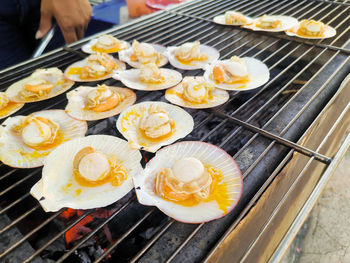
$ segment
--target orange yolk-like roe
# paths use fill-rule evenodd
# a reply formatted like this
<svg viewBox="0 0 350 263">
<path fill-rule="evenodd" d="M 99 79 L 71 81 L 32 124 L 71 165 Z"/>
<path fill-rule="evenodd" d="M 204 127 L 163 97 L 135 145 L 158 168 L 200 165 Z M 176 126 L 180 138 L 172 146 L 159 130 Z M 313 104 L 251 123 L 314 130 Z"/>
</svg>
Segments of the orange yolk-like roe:
<svg viewBox="0 0 350 263">
<path fill-rule="evenodd" d="M 200 62 L 205 61 L 209 58 L 206 56 L 202 56 L 201 58 L 187 59 L 185 60 L 181 59 L 177 56 L 175 56 L 177 60 L 181 63 L 185 65 L 191 65 L 193 61 L 194 62 L 196 61 Z"/>
<path fill-rule="evenodd" d="M 250 80 L 250 79 L 249 75 L 241 77 L 236 77 L 235 75 L 234 79 L 229 82 L 225 82 L 224 75 L 224 73 L 221 67 L 217 65 L 213 67 L 213 74 L 215 82 L 219 84 L 219 83 L 232 84 L 245 84 L 249 82 Z"/>
<path fill-rule="evenodd" d="M 92 108 L 93 111 L 98 112 L 102 112 L 107 111 L 111 109 L 116 107 L 119 103 L 119 99 L 117 95 L 115 94 L 109 97 L 109 98 Z"/>
<path fill-rule="evenodd" d="M 213 167 L 209 165 L 205 165 L 206 170 L 210 175 L 212 179 L 212 182 L 210 186 L 210 194 L 208 198 L 204 200 L 198 200 L 193 194 L 179 193 L 174 192 L 167 184 L 166 186 L 166 182 L 164 179 L 162 187 L 163 191 L 162 193 L 157 193 L 156 189 L 154 189 L 156 194 L 161 197 L 165 200 L 184 206 L 189 207 L 198 205 L 201 202 L 207 202 L 216 201 L 220 209 L 226 213 L 231 204 L 230 198 L 227 187 L 227 183 L 223 182 L 223 176 L 222 171 Z"/>
<path fill-rule="evenodd" d="M 97 45 L 93 45 L 91 48 L 91 50 L 95 52 L 108 53 L 114 53 L 122 50 L 126 48 L 121 47 L 120 44 L 116 43 L 114 46 L 114 47 L 107 49 L 99 48 L 95 46 Z"/>
</svg>

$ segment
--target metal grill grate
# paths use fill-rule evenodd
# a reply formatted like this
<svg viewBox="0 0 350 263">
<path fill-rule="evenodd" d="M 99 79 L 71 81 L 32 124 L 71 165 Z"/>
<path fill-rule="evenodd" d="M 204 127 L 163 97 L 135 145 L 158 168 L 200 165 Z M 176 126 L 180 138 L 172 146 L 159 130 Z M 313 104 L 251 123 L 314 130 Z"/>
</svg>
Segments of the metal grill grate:
<svg viewBox="0 0 350 263">
<path fill-rule="evenodd" d="M 167 45 L 173 45 L 196 40 L 215 47 L 221 52 L 221 58 L 228 58 L 233 55 L 255 57 L 267 64 L 271 74 L 270 81 L 257 91 L 245 92 L 231 92 L 229 102 L 215 110 L 189 110 L 195 121 L 195 130 L 186 139 L 210 142 L 224 149 L 236 159 L 243 173 L 245 186 L 241 201 L 232 213 L 221 219 L 208 223 L 196 225 L 182 224 L 167 217 L 156 209 L 139 205 L 133 192 L 109 208 L 112 212 L 107 218 L 99 220 L 93 228 L 71 247 L 64 247 L 64 234 L 96 211 L 85 211 L 67 222 L 60 218 L 61 211 L 49 214 L 43 212 L 38 203 L 29 194 L 30 187 L 40 178 L 41 169 L 20 170 L 1 165 L 0 188 L 0 221 L 6 217 L 9 221 L 0 231 L 0 241 L 11 233 L 14 240 L 0 248 L 1 260 L 18 255 L 20 250 L 28 249 L 21 259 L 25 262 L 44 262 L 53 256 L 57 262 L 77 260 L 79 250 L 87 246 L 91 240 L 99 240 L 104 249 L 94 256 L 96 263 L 105 260 L 125 262 L 173 261 L 183 262 L 190 257 L 193 261 L 202 261 L 228 228 L 233 230 L 295 151 L 326 164 L 331 164 L 331 156 L 324 156 L 315 149 L 308 149 L 296 143 L 336 91 L 340 79 L 343 79 L 349 65 L 350 7 L 347 1 L 279 1 L 275 0 L 257 1 L 208 0 L 204 1 L 193 1 L 109 30 L 116 37 L 129 41 L 135 39 Z M 237 28 L 215 25 L 210 19 L 230 9 L 240 11 L 251 16 L 258 16 L 266 13 L 290 15 L 299 19 L 312 18 L 324 21 L 337 29 L 337 36 L 328 40 L 306 41 L 287 37 L 282 34 L 257 33 Z M 78 50 L 84 41 L 0 72 L 0 87 L 4 90 L 12 83 L 28 75 L 38 67 L 56 66 L 62 69 L 85 56 Z M 65 94 L 54 99 L 25 106 L 18 114 L 25 115 L 38 110 L 53 108 L 64 108 L 66 104 Z M 106 120 L 90 122 L 88 134 L 109 134 L 121 137 L 115 129 L 116 116 Z M 163 91 L 150 92 L 137 92 L 138 102 L 149 100 L 164 100 Z M 104 230 L 107 225 L 113 233 L 111 242 Z M 179 71 L 185 75 L 201 75 L 201 70 L 191 72 Z M 121 86 L 116 80 L 106 80 L 104 84 Z"/>
</svg>

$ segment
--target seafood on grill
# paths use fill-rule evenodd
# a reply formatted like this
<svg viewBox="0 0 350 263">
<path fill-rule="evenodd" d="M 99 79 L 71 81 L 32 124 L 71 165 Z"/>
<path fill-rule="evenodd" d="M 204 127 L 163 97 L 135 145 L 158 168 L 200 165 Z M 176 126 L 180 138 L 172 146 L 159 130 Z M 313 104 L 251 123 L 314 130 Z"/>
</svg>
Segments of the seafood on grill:
<svg viewBox="0 0 350 263">
<path fill-rule="evenodd" d="M 133 105 L 122 112 L 117 121 L 117 128 L 122 135 L 127 139 L 131 148 L 140 149 L 151 152 L 155 152 L 164 145 L 169 145 L 177 140 L 186 136 L 193 130 L 194 122 L 192 116 L 179 107 L 163 102 L 152 102 L 148 101 Z"/>
<path fill-rule="evenodd" d="M 133 187 L 132 177 L 141 172 L 142 168 L 140 162 L 142 157 L 139 151 L 130 149 L 126 141 L 113 136 L 103 135 L 93 135 L 82 138 L 77 138 L 59 146 L 46 158 L 41 180 L 36 183 L 31 189 L 31 193 L 40 203 L 46 212 L 57 211 L 63 207 L 67 207 L 75 209 L 86 209 L 102 207 L 109 205 L 117 201 L 129 192 Z"/>
<path fill-rule="evenodd" d="M 112 77 L 121 81 L 124 85 L 132 89 L 148 91 L 161 90 L 169 88 L 174 86 L 178 84 L 182 79 L 182 75 L 178 71 L 170 69 L 164 68 L 160 68 L 154 63 L 150 63 L 142 65 L 140 69 L 132 69 L 123 71 L 119 71 Z"/>
<path fill-rule="evenodd" d="M 220 55 L 219 51 L 209 46 L 201 44 L 198 40 L 194 42 L 187 42 L 179 46 L 171 46 L 167 48 L 167 55 L 169 59 L 170 64 L 175 67 L 181 69 L 188 70 L 201 69 L 209 63 L 219 59 Z"/>
<path fill-rule="evenodd" d="M 67 93 L 68 104 L 65 109 L 66 113 L 72 117 L 77 119 L 84 120 L 97 120 L 107 118 L 118 114 L 126 108 L 134 104 L 136 100 L 136 96 L 134 92 L 126 88 L 114 87 L 103 85 L 98 85 L 95 87 L 81 86 Z"/>
<path fill-rule="evenodd" d="M 242 26 L 245 28 L 250 29 L 256 31 L 280 32 L 281 32 L 293 27 L 298 24 L 298 20 L 296 18 L 288 16 L 278 15 L 264 15 L 260 17 L 255 19 L 249 24 L 246 24 Z"/>
<path fill-rule="evenodd" d="M 86 44 L 82 46 L 82 50 L 86 53 L 91 54 L 95 52 L 108 53 L 115 53 L 128 48 L 130 47 L 130 44 L 127 42 L 116 38 L 111 35 L 105 34 L 106 35 L 102 35 L 97 38 L 92 40 Z"/>
<path fill-rule="evenodd" d="M 301 38 L 312 39 L 317 39 L 330 38 L 335 36 L 336 35 L 336 31 L 333 27 L 326 25 L 322 22 L 321 21 L 309 20 L 304 19 L 297 25 L 285 31 L 286 34 L 290 36 L 296 36 Z"/>
<path fill-rule="evenodd" d="M 215 23 L 225 25 L 240 26 L 251 23 L 253 19 L 241 13 L 236 11 L 226 11 L 224 15 L 215 16 L 213 19 L 213 20 Z"/>
<path fill-rule="evenodd" d="M 158 151 L 155 157 L 148 162 L 143 172 L 133 178 L 137 197 L 140 203 L 145 205 L 156 206 L 167 215 L 179 221 L 189 223 L 198 223 L 210 221 L 221 217 L 227 214 L 234 208 L 241 196 L 243 187 L 243 183 L 241 173 L 239 168 L 231 156 L 221 149 L 211 144 L 193 141 L 186 141 L 177 143 L 166 147 Z"/>
<path fill-rule="evenodd" d="M 87 129 L 87 122 L 74 119 L 67 115 L 64 110 L 47 110 L 35 112 L 27 116 L 8 117 L 0 127 L 0 158 L 3 163 L 10 166 L 20 168 L 30 168 L 42 166 L 46 156 L 58 146 L 63 143 L 75 138 L 85 136 Z"/>
<path fill-rule="evenodd" d="M 165 94 L 165 98 L 170 102 L 177 105 L 184 107 L 201 109 L 205 108 L 209 108 L 218 106 L 224 103 L 229 99 L 229 95 L 227 91 L 216 88 L 214 84 L 209 82 L 205 81 L 204 77 L 186 76 L 180 84 L 172 88 L 167 90 Z"/>
<path fill-rule="evenodd" d="M 157 44 L 152 44 L 141 42 L 141 43 L 136 40 L 134 40 L 131 47 L 125 50 L 119 52 L 119 59 L 127 63 L 132 67 L 136 68 L 140 68 L 144 64 L 155 63 L 159 67 L 161 67 L 168 63 L 168 59 L 165 55 L 166 49 L 165 47 Z"/>
<path fill-rule="evenodd" d="M 66 77 L 74 81 L 81 82 L 88 82 L 102 80 L 106 79 L 111 78 L 113 74 L 119 70 L 125 70 L 126 66 L 125 63 L 116 59 L 112 56 L 108 54 L 104 53 L 97 52 L 92 54 L 85 59 L 74 63 L 68 67 L 65 72 Z"/>
<path fill-rule="evenodd" d="M 24 103 L 19 103 L 10 101 L 5 92 L 0 92 L 0 119 L 2 119 L 16 112 L 21 109 L 24 105 Z"/>
<path fill-rule="evenodd" d="M 214 85 L 218 88 L 228 90 L 236 90 L 240 91 L 249 90 L 257 88 L 266 83 L 269 79 L 269 69 L 264 63 L 259 60 L 253 58 L 247 57 L 240 58 L 236 56 L 234 56 L 227 60 L 219 60 L 214 62 L 206 67 L 204 75 L 205 80 L 210 83 Z"/>
<path fill-rule="evenodd" d="M 20 103 L 26 103 L 40 101 L 48 99 L 59 95 L 63 93 L 69 89 L 73 86 L 74 82 L 66 78 L 60 69 L 56 68 L 49 68 L 45 69 L 38 69 L 33 72 L 30 76 L 12 84 L 5 92 L 6 96 L 10 101 Z"/>
</svg>

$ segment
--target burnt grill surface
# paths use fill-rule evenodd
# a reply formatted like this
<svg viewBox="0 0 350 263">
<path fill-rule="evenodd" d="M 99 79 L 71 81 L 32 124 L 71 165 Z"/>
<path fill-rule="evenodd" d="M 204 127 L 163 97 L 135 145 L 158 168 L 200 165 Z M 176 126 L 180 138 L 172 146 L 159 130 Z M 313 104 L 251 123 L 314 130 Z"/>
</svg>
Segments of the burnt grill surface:
<svg viewBox="0 0 350 263">
<path fill-rule="evenodd" d="M 254 202 L 288 161 L 285 157 L 291 151 L 297 151 L 326 164 L 331 163 L 331 156 L 324 156 L 311 149 L 307 149 L 295 143 L 301 136 L 335 93 L 340 82 L 349 71 L 350 4 L 346 1 L 279 1 L 275 0 L 259 1 L 206 0 L 191 2 L 112 29 L 108 32 L 121 39 L 130 41 L 134 39 L 166 45 L 177 45 L 185 42 L 198 40 L 219 50 L 222 59 L 235 55 L 256 57 L 268 65 L 271 76 L 269 82 L 259 89 L 247 92 L 230 92 L 230 100 L 224 105 L 213 110 L 187 110 L 195 119 L 195 130 L 184 140 L 199 140 L 212 143 L 224 149 L 235 158 L 242 171 L 244 179 L 244 191 L 240 202 L 230 214 L 219 220 L 197 225 L 179 223 L 166 216 L 155 208 L 139 205 L 133 191 L 116 203 L 106 208 L 83 211 L 62 210 L 56 213 L 45 213 L 35 199 L 30 196 L 29 190 L 41 177 L 41 169 L 20 170 L 1 165 L 0 190 L 0 262 L 98 262 L 102 261 L 119 262 L 198 262 L 204 260 L 207 254 L 229 227 L 235 226 L 253 206 Z M 288 37 L 282 33 L 254 32 L 235 27 L 217 25 L 210 21 L 215 16 L 223 13 L 227 10 L 237 10 L 252 17 L 267 14 L 291 15 L 299 19 L 310 18 L 321 20 L 337 29 L 337 34 L 334 38 L 323 40 L 302 40 Z M 56 51 L 7 70 L 0 72 L 0 86 L 3 91 L 12 83 L 30 75 L 35 68 L 55 66 L 63 70 L 70 64 L 86 56 L 79 51 L 83 42 Z M 25 105 L 17 114 L 26 115 L 39 110 L 55 108 L 64 109 L 67 102 L 64 94 L 49 100 Z M 88 134 L 107 134 L 122 137 L 115 128 L 117 116 L 89 123 Z M 163 91 L 147 92 L 136 91 L 138 102 L 150 100 L 165 101 Z M 184 75 L 202 75 L 202 70 L 180 71 Z M 123 86 L 120 82 L 111 79 L 103 82 L 108 85 Z M 67 239 L 72 233 L 78 236 L 67 244 Z M 144 162 L 153 156 L 143 152 Z"/>
</svg>

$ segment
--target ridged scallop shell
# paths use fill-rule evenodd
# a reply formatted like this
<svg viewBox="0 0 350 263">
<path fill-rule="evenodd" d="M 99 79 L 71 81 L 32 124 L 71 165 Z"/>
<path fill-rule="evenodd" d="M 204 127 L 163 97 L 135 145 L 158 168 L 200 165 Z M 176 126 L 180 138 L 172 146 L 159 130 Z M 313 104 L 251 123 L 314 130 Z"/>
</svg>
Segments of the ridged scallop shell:
<svg viewBox="0 0 350 263">
<path fill-rule="evenodd" d="M 140 68 L 142 64 L 139 62 L 137 62 L 131 61 L 130 56 L 132 55 L 133 51 L 132 47 L 129 48 L 125 50 L 123 50 L 118 53 L 119 54 L 119 58 L 120 60 L 125 62 L 131 66 L 132 67 L 136 68 Z M 157 64 L 158 67 L 161 67 L 167 64 L 168 62 L 168 58 L 164 55 L 166 51 L 166 47 L 163 46 L 158 44 L 151 44 L 158 53 L 159 51 L 162 55 L 162 57 L 161 59 Z"/>
<path fill-rule="evenodd" d="M 155 157 L 148 162 L 143 172 L 134 177 L 134 183 L 138 200 L 142 204 L 152 206 L 156 206 L 164 213 L 178 221 L 189 223 L 198 223 L 210 221 L 222 217 L 231 211 L 235 206 L 239 200 L 243 189 L 243 182 L 240 170 L 234 159 L 223 150 L 211 144 L 194 141 L 186 141 L 177 143 L 166 147 L 158 151 Z M 226 211 L 221 210 L 215 200 L 208 202 L 200 202 L 198 205 L 186 207 L 164 199 L 155 194 L 154 190 L 155 182 L 155 177 L 158 171 L 162 168 L 171 168 L 175 161 L 187 157 L 193 157 L 198 159 L 204 164 L 209 165 L 222 171 L 224 177 L 223 182 L 227 184 L 227 192 L 229 195 L 229 199 L 230 204 Z"/>
<path fill-rule="evenodd" d="M 244 25 L 242 23 L 230 24 L 226 24 L 225 15 L 218 15 L 213 18 L 213 22 L 217 24 L 232 26 L 240 26 Z M 245 16 L 246 20 L 247 18 L 247 23 L 245 24 L 249 24 L 254 20 L 251 17 Z"/>
<path fill-rule="evenodd" d="M 74 81 L 67 79 L 64 75 L 63 78 L 62 82 L 58 82 L 50 92 L 45 96 L 37 98 L 22 98 L 19 94 L 19 92 L 23 90 L 23 85 L 27 82 L 30 77 L 25 78 L 19 81 L 12 84 L 6 91 L 6 95 L 9 99 L 11 101 L 19 103 L 28 103 L 46 100 L 57 96 L 63 93 L 68 90 L 74 85 Z"/>
<path fill-rule="evenodd" d="M 200 43 L 199 48 L 199 49 L 201 53 L 205 53 L 208 55 L 208 59 L 204 61 L 194 61 L 189 64 L 189 65 L 181 63 L 174 55 L 174 51 L 175 51 L 177 47 L 175 46 L 171 46 L 167 48 L 167 53 L 166 53 L 169 59 L 170 64 L 175 67 L 181 69 L 188 70 L 203 69 L 207 64 L 219 59 L 220 55 L 219 51 L 216 49 L 207 45 L 201 44 Z"/>
<path fill-rule="evenodd" d="M 101 112 L 94 112 L 93 110 L 85 109 L 88 102 L 87 96 L 90 91 L 97 88 L 85 86 L 81 86 L 71 91 L 66 94 L 67 95 L 68 103 L 65 109 L 66 113 L 72 117 L 81 120 L 85 120 L 89 121 L 102 119 L 117 115 L 126 108 L 134 104 L 136 100 L 136 94 L 131 90 L 126 88 L 114 87 L 109 86 L 110 90 L 115 93 L 119 93 L 124 95 L 125 97 L 122 102 L 112 109 L 107 111 Z"/>
<path fill-rule="evenodd" d="M 142 149 L 146 151 L 153 152 L 157 151 L 160 148 L 165 145 L 169 145 L 177 140 L 186 136 L 193 130 L 194 122 L 192 116 L 185 111 L 179 107 L 167 103 L 161 102 L 154 102 L 148 101 L 146 102 L 138 103 L 128 108 L 121 113 L 117 121 L 117 128 L 122 135 L 129 141 L 129 145 L 133 148 Z M 175 122 L 175 130 L 171 136 L 159 141 L 153 141 L 143 137 L 141 139 L 138 130 L 138 124 L 144 113 L 151 105 L 157 106 L 161 107 L 168 112 L 170 119 L 173 119 Z"/>
<path fill-rule="evenodd" d="M 250 57 L 245 57 L 241 58 L 245 61 L 247 67 L 248 73 L 250 76 L 250 82 L 247 83 L 245 87 L 241 88 L 242 84 L 227 84 L 217 83 L 213 80 L 210 77 L 212 71 L 214 66 L 221 61 L 217 61 L 207 66 L 204 74 L 204 78 L 209 82 L 213 84 L 217 87 L 221 89 L 227 90 L 231 90 L 244 91 L 254 89 L 259 87 L 266 83 L 270 79 L 270 75 L 268 67 L 261 61 Z M 230 61 L 228 60 L 221 60 L 224 61 Z"/>
<path fill-rule="evenodd" d="M 141 70 L 139 69 L 133 69 L 122 71 L 117 72 L 113 77 L 114 78 L 121 81 L 124 85 L 132 89 L 139 90 L 150 91 L 161 90 L 169 88 L 174 86 L 181 82 L 182 78 L 182 74 L 175 70 L 164 68 L 160 68 L 161 74 L 166 79 L 164 83 L 155 84 L 142 82 L 139 78 Z"/>
<path fill-rule="evenodd" d="M 297 33 L 299 26 L 299 24 L 287 30 L 285 30 L 285 33 L 289 36 L 295 36 L 300 38 L 309 39 L 321 39 L 330 38 L 335 36 L 337 32 L 335 31 L 337 30 L 332 27 L 327 25 L 325 25 L 325 30 L 324 35 L 326 36 L 322 37 L 316 36 L 315 37 L 311 36 L 307 36 L 301 35 Z"/>
<path fill-rule="evenodd" d="M 10 166 L 18 168 L 32 168 L 42 166 L 46 156 L 58 146 L 44 150 L 36 150 L 26 145 L 23 141 L 20 134 L 13 133 L 13 127 L 19 124 L 21 120 L 25 120 L 26 116 L 16 116 L 14 117 L 10 117 L 4 121 L 0 128 L 1 128 L 0 135 L 0 158 L 3 163 Z M 63 142 L 70 140 L 77 137 L 84 137 L 87 130 L 87 122 L 74 119 L 67 115 L 64 110 L 46 110 L 33 113 L 33 117 L 43 117 L 53 121 L 59 124 L 59 130 L 63 137 Z"/>
<path fill-rule="evenodd" d="M 256 22 L 257 23 L 259 18 L 254 19 L 250 24 L 246 24 L 242 26 L 242 27 L 253 30 L 254 31 L 258 31 L 277 32 L 281 32 L 293 27 L 299 23 L 297 19 L 293 17 L 280 15 L 269 15 L 269 17 L 272 17 L 276 19 L 281 20 L 282 24 L 282 26 L 280 27 L 269 29 L 264 29 L 256 26 Z"/>
<path fill-rule="evenodd" d="M 90 41 L 81 47 L 82 51 L 89 54 L 93 54 L 95 52 L 92 49 L 93 46 L 97 43 L 97 39 L 94 39 L 90 40 Z M 130 47 L 130 44 L 127 42 L 122 40 L 118 40 L 121 42 L 126 46 L 125 50 L 126 49 Z M 121 51 L 124 50 L 123 48 L 122 50 L 115 52 L 101 52 L 104 53 L 116 53 Z"/>
<path fill-rule="evenodd" d="M 0 119 L 6 118 L 7 117 L 20 110 L 24 105 L 24 103 L 18 103 L 10 101 L 9 101 L 8 105 L 0 110 Z"/>
<path fill-rule="evenodd" d="M 140 162 L 142 157 L 139 151 L 130 149 L 126 141 L 113 136 L 103 135 L 93 135 L 82 138 L 77 138 L 59 146 L 46 158 L 41 180 L 33 186 L 30 192 L 40 203 L 45 211 L 57 211 L 63 207 L 67 207 L 75 209 L 88 209 L 107 206 L 117 201 L 129 192 L 133 187 L 132 177 L 141 172 L 142 168 Z M 73 172 L 73 161 L 76 154 L 83 148 L 89 146 L 95 150 L 109 156 L 117 157 L 128 172 L 127 178 L 121 185 L 116 187 L 108 183 L 94 187 L 86 187 L 82 186 L 74 179 Z M 81 194 L 76 194 L 78 190 Z"/>
<path fill-rule="evenodd" d="M 86 59 L 83 60 L 79 61 L 78 61 L 72 64 L 66 69 L 64 73 L 67 78 L 76 82 L 94 82 L 107 79 L 112 77 L 117 71 L 126 69 L 126 67 L 125 63 L 116 59 L 113 60 L 117 63 L 117 68 L 111 73 L 99 78 L 85 79 L 81 79 L 79 74 L 68 74 L 68 71 L 72 68 L 81 68 L 85 66 L 86 66 Z"/>
<path fill-rule="evenodd" d="M 211 93 L 213 97 L 204 102 L 198 103 L 196 103 L 183 99 L 182 95 L 183 93 L 183 87 L 181 82 L 180 84 L 166 91 L 165 96 L 166 99 L 173 104 L 184 107 L 188 108 L 199 109 L 210 108 L 218 106 L 224 103 L 229 99 L 229 95 L 227 91 L 215 88 Z M 203 79 L 203 77 L 192 77 L 188 76 L 187 79 L 191 78 L 194 79 L 194 78 L 199 79 L 199 78 Z"/>
</svg>

